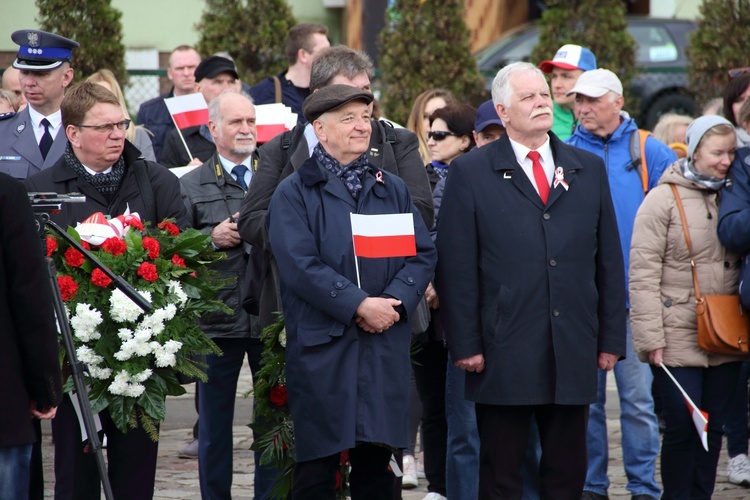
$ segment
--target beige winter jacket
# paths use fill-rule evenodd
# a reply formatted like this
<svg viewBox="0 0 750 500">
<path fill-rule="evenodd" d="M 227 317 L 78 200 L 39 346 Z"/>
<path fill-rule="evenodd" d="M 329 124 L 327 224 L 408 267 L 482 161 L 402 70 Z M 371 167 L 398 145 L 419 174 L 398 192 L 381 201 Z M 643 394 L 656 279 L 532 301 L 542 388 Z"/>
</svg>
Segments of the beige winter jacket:
<svg viewBox="0 0 750 500">
<path fill-rule="evenodd" d="M 631 309 L 630 318 L 635 349 L 641 361 L 648 362 L 648 352 L 664 347 L 663 360 L 668 367 L 706 367 L 743 359 L 738 357 L 710 354 L 698 347 L 697 340 L 695 293 L 690 262 L 691 257 L 686 244 L 679 212 L 669 183 L 677 185 L 686 215 L 701 294 L 736 294 L 740 264 L 739 256 L 725 249 L 720 243 L 717 236 L 718 211 L 717 204 L 717 192 L 684 178 L 677 161 L 664 172 L 658 185 L 647 195 L 636 216 L 630 254 L 629 285 Z"/>
</svg>

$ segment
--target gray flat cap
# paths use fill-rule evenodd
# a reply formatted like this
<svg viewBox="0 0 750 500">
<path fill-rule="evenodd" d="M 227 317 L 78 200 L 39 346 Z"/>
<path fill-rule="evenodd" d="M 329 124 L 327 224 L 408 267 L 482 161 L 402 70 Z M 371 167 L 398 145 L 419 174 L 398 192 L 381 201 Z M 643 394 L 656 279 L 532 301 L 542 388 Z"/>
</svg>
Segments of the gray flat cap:
<svg viewBox="0 0 750 500">
<path fill-rule="evenodd" d="M 363 101 L 367 104 L 370 104 L 374 98 L 370 92 L 364 91 L 352 86 L 346 85 L 330 85 L 316 91 L 306 98 L 303 104 L 303 113 L 306 119 L 311 123 L 325 113 L 329 111 L 334 110 L 352 101 L 357 100 Z"/>
</svg>

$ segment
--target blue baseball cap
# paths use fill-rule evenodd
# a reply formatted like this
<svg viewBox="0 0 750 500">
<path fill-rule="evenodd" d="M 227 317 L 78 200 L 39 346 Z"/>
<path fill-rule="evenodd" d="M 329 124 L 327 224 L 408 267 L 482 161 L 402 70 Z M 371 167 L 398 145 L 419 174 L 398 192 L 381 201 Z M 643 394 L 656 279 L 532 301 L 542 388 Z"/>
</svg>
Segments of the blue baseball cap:
<svg viewBox="0 0 750 500">
<path fill-rule="evenodd" d="M 72 51 L 79 47 L 78 43 L 62 36 L 38 30 L 18 30 L 11 34 L 12 41 L 20 46 L 16 59 L 12 65 L 15 69 L 33 71 L 47 71 L 57 68 L 65 61 L 72 62 Z"/>
<path fill-rule="evenodd" d="M 485 129 L 488 126 L 494 124 L 498 125 L 504 128 L 504 122 L 499 117 L 492 100 L 488 100 L 479 106 L 476 114 L 474 131 L 478 133 Z"/>
<path fill-rule="evenodd" d="M 552 60 L 543 61 L 538 67 L 543 73 L 551 73 L 553 68 L 556 67 L 567 70 L 580 70 L 587 71 L 597 69 L 596 59 L 592 51 L 582 46 L 571 44 L 566 44 L 559 49 Z"/>
</svg>

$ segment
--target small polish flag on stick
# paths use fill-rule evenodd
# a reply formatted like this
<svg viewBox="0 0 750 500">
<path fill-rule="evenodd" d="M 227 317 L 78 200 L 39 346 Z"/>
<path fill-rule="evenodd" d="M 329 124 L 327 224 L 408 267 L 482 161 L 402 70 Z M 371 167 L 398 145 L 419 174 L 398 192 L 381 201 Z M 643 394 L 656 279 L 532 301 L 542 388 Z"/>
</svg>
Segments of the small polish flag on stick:
<svg viewBox="0 0 750 500">
<path fill-rule="evenodd" d="M 364 215 L 351 213 L 351 220 L 354 251 L 355 257 L 376 258 L 416 256 L 416 246 L 413 215 L 411 213 L 399 214 Z M 357 263 L 358 286 L 359 284 L 359 272 Z"/>
<path fill-rule="evenodd" d="M 661 363 L 660 366 L 670 378 L 682 394 L 692 418 L 695 427 L 701 440 L 703 446 L 706 451 L 708 451 L 707 433 L 708 427 L 708 413 L 699 409 L 663 363 Z"/>
<path fill-rule="evenodd" d="M 255 105 L 257 134 L 257 143 L 262 144 L 285 131 L 290 130 L 297 124 L 297 114 L 292 112 L 291 108 L 281 103 L 271 103 L 273 104 Z"/>
<path fill-rule="evenodd" d="M 207 124 L 209 120 L 208 109 L 203 93 L 197 92 L 196 93 L 170 98 L 164 100 L 190 159 L 194 158 L 193 157 L 183 137 L 182 132 L 185 128 Z"/>
</svg>

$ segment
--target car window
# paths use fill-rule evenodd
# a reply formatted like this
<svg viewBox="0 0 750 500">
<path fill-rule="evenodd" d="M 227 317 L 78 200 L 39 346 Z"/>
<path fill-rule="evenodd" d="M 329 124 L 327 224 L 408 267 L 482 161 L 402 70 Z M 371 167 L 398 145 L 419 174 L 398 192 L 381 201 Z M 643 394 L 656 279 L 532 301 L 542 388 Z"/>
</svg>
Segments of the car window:
<svg viewBox="0 0 750 500">
<path fill-rule="evenodd" d="M 487 67 L 495 69 L 499 69 L 504 66 L 511 63 L 521 61 L 529 61 L 533 49 L 537 43 L 539 35 L 535 29 L 533 32 L 525 32 L 521 35 L 515 38 L 511 43 L 507 43 L 505 50 L 493 50 L 491 54 L 484 55 L 486 59 L 479 58 L 479 63 L 480 67 Z"/>
<path fill-rule="evenodd" d="M 628 31 L 637 42 L 636 57 L 637 64 L 655 63 L 672 62 L 678 60 L 678 50 L 673 40 L 666 29 L 660 26 L 652 25 L 631 25 L 628 26 Z"/>
</svg>

